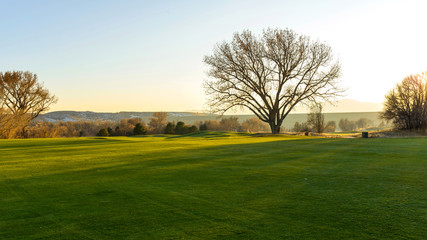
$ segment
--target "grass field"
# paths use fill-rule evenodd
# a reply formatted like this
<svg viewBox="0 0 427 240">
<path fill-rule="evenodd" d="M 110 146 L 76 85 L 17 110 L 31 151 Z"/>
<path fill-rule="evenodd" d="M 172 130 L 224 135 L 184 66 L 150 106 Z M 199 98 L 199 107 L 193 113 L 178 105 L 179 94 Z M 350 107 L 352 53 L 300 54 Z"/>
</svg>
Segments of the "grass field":
<svg viewBox="0 0 427 240">
<path fill-rule="evenodd" d="M 359 139 L 332 139 L 292 136 L 262 136 L 243 134 L 206 132 L 187 136 L 158 136 L 136 137 L 8 140 L 0 140 L 0 239 L 424 239 L 427 235 L 427 138 Z"/>
</svg>

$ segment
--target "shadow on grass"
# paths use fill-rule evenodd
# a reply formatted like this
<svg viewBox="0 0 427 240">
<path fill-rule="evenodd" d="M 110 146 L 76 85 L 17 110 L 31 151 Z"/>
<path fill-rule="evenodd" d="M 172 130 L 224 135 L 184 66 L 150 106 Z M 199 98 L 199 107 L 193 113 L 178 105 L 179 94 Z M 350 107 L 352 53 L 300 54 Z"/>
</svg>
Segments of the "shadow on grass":
<svg viewBox="0 0 427 240">
<path fill-rule="evenodd" d="M 23 149 L 33 147 L 41 148 L 46 147 L 56 147 L 79 146 L 98 145 L 113 144 L 132 143 L 132 141 L 126 137 L 91 137 L 87 138 L 86 137 L 82 138 L 60 138 L 38 139 L 24 139 L 4 140 L 0 140 L 0 150 Z"/>
<path fill-rule="evenodd" d="M 319 154 L 320 152 L 329 151 L 332 147 L 335 152 L 340 148 L 337 144 L 330 146 L 323 146 L 327 143 L 331 143 L 338 140 L 326 139 L 306 139 L 302 138 L 292 139 L 273 138 L 271 141 L 252 143 L 223 143 L 212 146 L 201 146 L 196 143 L 181 148 L 179 141 L 171 147 L 177 146 L 179 149 L 174 148 L 170 149 L 168 147 L 140 152 L 140 146 L 144 146 L 144 142 L 135 141 L 123 139 L 105 138 L 91 138 L 64 142 L 59 144 L 54 142 L 45 142 L 39 145 L 30 145 L 22 146 L 18 144 L 14 147 L 22 149 L 12 149 L 18 151 L 26 151 L 25 147 L 40 147 L 44 145 L 45 149 L 55 148 L 55 152 L 46 152 L 46 157 L 51 154 L 72 159 L 75 156 L 80 157 L 85 155 L 87 149 L 94 145 L 98 146 L 103 143 L 107 148 L 111 150 L 111 144 L 125 144 L 130 143 L 135 144 L 135 150 L 126 150 L 129 152 L 118 152 L 118 155 L 96 155 L 96 151 L 91 151 L 87 157 L 95 159 L 105 158 L 109 161 L 95 163 L 93 168 L 89 168 L 84 170 L 68 168 L 65 167 L 63 172 L 57 174 L 61 175 L 67 172 L 80 171 L 84 172 L 103 169 L 116 169 L 122 167 L 128 168 L 132 166 L 140 165 L 142 168 L 151 167 L 161 168 L 164 167 L 172 168 L 181 164 L 191 168 L 192 164 L 198 167 L 203 167 L 203 163 L 209 166 L 216 163 L 236 163 L 257 164 L 266 166 L 272 164 L 282 161 L 292 160 L 300 157 L 290 152 Z M 176 139 L 200 137 L 204 139 L 217 138 L 216 136 L 227 137 L 228 135 L 237 136 L 233 133 L 214 133 L 177 136 L 170 136 L 164 139 Z M 19 166 L 18 158 L 7 160 L 9 166 L 15 164 Z M 76 149 L 75 146 L 84 146 L 84 148 Z M 25 163 L 31 161 L 31 159 L 25 159 Z M 103 153 L 102 148 L 98 148 L 100 153 Z M 244 136 L 253 136 L 251 133 Z M 54 164 L 53 160 L 47 160 Z M 338 144 L 344 146 L 348 144 Z"/>
<path fill-rule="evenodd" d="M 263 133 L 254 133 L 240 132 L 218 131 L 202 131 L 198 132 L 180 135 L 161 135 L 170 138 L 183 138 L 187 137 L 204 138 L 220 138 L 241 137 L 276 137 L 280 138 L 287 137 L 287 138 L 291 137 L 292 138 L 296 136 L 294 135 L 277 134 Z"/>
</svg>

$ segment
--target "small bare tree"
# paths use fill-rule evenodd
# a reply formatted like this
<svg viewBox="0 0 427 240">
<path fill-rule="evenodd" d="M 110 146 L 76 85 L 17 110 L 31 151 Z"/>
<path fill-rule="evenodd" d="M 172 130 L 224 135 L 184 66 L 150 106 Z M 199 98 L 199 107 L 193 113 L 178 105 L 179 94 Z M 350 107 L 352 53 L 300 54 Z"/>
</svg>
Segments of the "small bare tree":
<svg viewBox="0 0 427 240">
<path fill-rule="evenodd" d="M 224 118 L 224 117 L 220 120 L 219 125 L 219 127 L 221 131 L 232 131 L 236 132 L 239 130 L 240 126 L 239 122 L 237 117 L 233 117 L 231 116 L 227 118 Z"/>
<path fill-rule="evenodd" d="M 155 112 L 154 114 L 153 112 L 153 116 L 150 120 L 148 124 L 150 128 L 150 132 L 155 133 L 163 133 L 164 127 L 166 126 L 167 114 L 166 112 Z"/>
<path fill-rule="evenodd" d="M 397 84 L 395 88 L 388 93 L 385 97 L 384 110 L 380 116 L 387 121 L 392 120 L 396 128 L 403 129 L 427 129 L 427 71 L 422 74 L 412 75 L 405 77 L 401 83 Z"/>
<path fill-rule="evenodd" d="M 294 125 L 292 129 L 290 129 L 294 132 L 307 132 L 311 131 L 311 130 L 307 123 L 306 122 L 300 123 L 297 120 Z"/>
<path fill-rule="evenodd" d="M 325 132 L 331 133 L 335 132 L 336 128 L 336 122 L 334 121 L 328 121 L 326 124 L 324 133 Z"/>
<path fill-rule="evenodd" d="M 33 119 L 39 116 L 39 114 L 48 110 L 51 104 L 56 103 L 57 98 L 49 93 L 38 80 L 37 75 L 27 71 L 25 72 L 21 71 L 3 72 L 5 73 L 0 72 L 0 92 L 1 100 L 0 98 L 1 106 L 12 116 L 15 126 L 22 125 L 22 136 L 25 137 L 25 129 Z"/>
<path fill-rule="evenodd" d="M 251 118 L 242 122 L 241 127 L 243 132 L 263 132 L 268 131 L 268 127 L 266 123 L 262 122 L 260 119 L 256 118 Z"/>
<path fill-rule="evenodd" d="M 360 119 L 356 121 L 356 124 L 359 129 L 363 129 L 368 127 L 372 125 L 373 123 L 373 121 L 369 119 L 365 118 L 360 118 Z"/>
<path fill-rule="evenodd" d="M 205 56 L 204 61 L 209 67 L 208 75 L 212 80 L 205 81 L 206 93 L 210 96 L 209 105 L 213 112 L 223 113 L 232 108 L 237 107 L 247 108 L 251 111 L 261 120 L 269 124 L 272 133 L 279 133 L 281 124 L 286 117 L 297 104 L 313 102 L 320 100 L 328 101 L 333 99 L 343 91 L 338 88 L 337 80 L 340 75 L 340 64 L 334 60 L 331 47 L 323 43 L 311 41 L 307 36 L 299 35 L 290 30 L 268 29 L 263 32 L 262 36 L 256 36 L 249 31 L 244 31 L 240 33 L 235 33 L 232 42 L 223 42 L 215 46 L 213 55 Z"/>
<path fill-rule="evenodd" d="M 315 104 L 310 108 L 310 112 L 307 116 L 307 123 L 311 130 L 318 133 L 323 133 L 325 129 L 326 125 L 325 127 L 324 115 L 322 112 L 322 105 L 320 104 Z"/>
<path fill-rule="evenodd" d="M 338 125 L 341 130 L 342 131 L 346 132 L 347 131 L 354 131 L 357 127 L 356 122 L 348 119 L 349 118 L 345 118 L 340 120 L 338 124 Z"/>
</svg>

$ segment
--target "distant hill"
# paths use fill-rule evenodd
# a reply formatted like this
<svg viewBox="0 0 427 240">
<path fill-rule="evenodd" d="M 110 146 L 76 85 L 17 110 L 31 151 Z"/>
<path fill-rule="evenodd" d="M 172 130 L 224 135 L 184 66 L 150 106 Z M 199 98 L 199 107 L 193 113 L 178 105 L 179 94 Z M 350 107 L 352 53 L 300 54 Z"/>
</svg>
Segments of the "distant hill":
<svg viewBox="0 0 427 240">
<path fill-rule="evenodd" d="M 154 112 L 120 112 L 116 113 L 106 112 L 77 111 L 76 111 L 55 111 L 40 115 L 38 119 L 42 121 L 54 122 L 59 121 L 76 121 L 87 120 L 91 121 L 96 120 L 103 120 L 118 121 L 122 119 L 129 118 L 140 118 L 145 121 L 149 120 L 150 117 L 152 117 Z M 206 117 L 210 119 L 214 118 L 218 115 L 212 114 L 201 113 L 181 112 L 168 112 L 168 119 L 174 120 L 176 119 L 196 117 Z"/>
<path fill-rule="evenodd" d="M 91 121 L 98 120 L 103 120 L 118 121 L 125 118 L 140 118 L 147 123 L 154 112 L 129 112 L 107 113 L 109 112 L 102 113 L 86 111 L 57 111 L 55 112 L 51 112 L 41 115 L 37 120 L 50 122 L 63 121 L 76 121 L 87 120 Z M 374 125 L 378 125 L 381 121 L 379 118 L 379 112 L 343 112 L 339 113 L 325 113 L 325 121 L 334 121 L 338 124 L 339 120 L 343 118 L 347 118 L 350 120 L 357 120 L 361 118 L 366 118 L 373 121 Z M 168 112 L 168 121 L 182 121 L 188 124 L 192 124 L 198 121 L 212 120 L 216 120 L 220 119 L 220 116 L 215 114 L 186 112 Z M 283 127 L 288 130 L 292 128 L 297 121 L 301 123 L 306 121 L 307 117 L 307 113 L 297 113 L 293 114 L 289 114 L 285 120 L 282 126 Z M 256 116 L 249 114 L 244 115 L 226 115 L 223 117 L 237 117 L 240 122 Z"/>
<path fill-rule="evenodd" d="M 379 125 L 382 121 L 379 117 L 379 112 L 344 112 L 340 113 L 324 113 L 325 117 L 325 122 L 331 121 L 335 121 L 337 125 L 338 130 L 338 124 L 339 120 L 346 118 L 355 121 L 361 118 L 366 118 L 372 121 L 375 126 Z M 295 122 L 306 122 L 307 118 L 307 113 L 296 113 L 294 114 L 289 114 L 285 119 L 283 123 L 282 128 L 289 130 L 294 126 Z M 240 122 L 250 118 L 255 117 L 254 115 L 226 115 L 229 116 L 233 116 L 238 117 Z"/>
<path fill-rule="evenodd" d="M 380 111 L 384 108 L 383 107 L 382 103 L 378 102 L 362 102 L 357 100 L 351 99 L 342 99 L 338 101 L 337 101 L 332 105 L 333 104 L 324 103 L 323 106 L 323 112 L 330 113 L 334 112 L 338 113 L 349 112 L 376 112 Z M 309 107 L 302 105 L 298 105 L 294 110 L 298 113 L 305 113 L 310 111 Z"/>
<path fill-rule="evenodd" d="M 336 106 L 329 105 L 325 105 L 324 109 L 324 112 L 377 112 L 382 110 L 382 103 L 374 102 L 362 102 L 352 99 L 342 99 L 335 104 Z"/>
</svg>

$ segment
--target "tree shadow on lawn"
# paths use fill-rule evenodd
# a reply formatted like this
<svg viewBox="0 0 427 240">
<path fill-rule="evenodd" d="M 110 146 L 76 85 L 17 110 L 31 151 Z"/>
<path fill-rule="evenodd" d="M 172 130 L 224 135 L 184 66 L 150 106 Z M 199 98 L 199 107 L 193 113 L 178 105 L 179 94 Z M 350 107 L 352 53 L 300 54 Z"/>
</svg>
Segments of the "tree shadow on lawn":
<svg viewBox="0 0 427 240">
<path fill-rule="evenodd" d="M 88 138 L 58 138 L 50 139 L 52 138 L 44 139 L 24 139 L 4 140 L 0 140 L 0 151 L 5 150 L 22 150 L 30 148 L 56 148 L 72 146 L 86 146 L 99 145 L 112 144 L 135 143 L 130 138 L 122 137 L 92 137 Z"/>
<path fill-rule="evenodd" d="M 203 138 L 209 139 L 210 138 L 220 138 L 241 137 L 285 137 L 289 138 L 290 137 L 294 137 L 291 135 L 279 134 L 259 133 L 236 132 L 225 131 L 198 131 L 200 132 L 188 133 L 190 134 L 174 135 L 162 135 L 164 136 L 168 136 L 168 138 L 184 138 L 188 137 Z"/>
<path fill-rule="evenodd" d="M 301 159 L 316 158 L 320 158 L 331 151 L 335 152 L 340 149 L 345 149 L 349 148 L 348 144 L 336 144 L 337 140 L 327 139 L 278 139 L 266 142 L 248 143 L 241 144 L 237 143 L 205 146 L 200 146 L 196 144 L 177 149 L 156 149 L 155 151 L 141 152 L 132 152 L 132 148 L 127 153 L 120 152 L 116 155 L 110 156 L 105 156 L 105 161 L 99 156 L 93 153 L 85 159 L 85 164 L 82 168 L 76 167 L 67 168 L 66 161 L 61 160 L 62 165 L 55 170 L 53 175 L 61 175 L 74 172 L 79 173 L 115 171 L 121 171 L 124 169 L 159 171 L 183 170 L 188 169 L 194 170 L 204 168 L 211 168 L 215 166 L 218 168 L 240 168 L 244 169 L 269 167 L 279 163 Z M 76 145 L 72 141 L 71 144 L 59 144 L 56 146 L 63 146 L 55 152 L 60 156 L 68 157 L 72 163 L 73 155 L 80 156 L 84 156 L 85 149 L 80 149 L 77 151 L 72 148 Z M 42 174 L 36 174 L 37 179 L 45 175 L 49 175 L 49 171 L 43 172 L 43 166 L 51 167 L 56 165 L 54 160 L 48 160 L 48 162 L 37 168 L 38 172 L 42 172 Z M 124 140 L 120 141 L 105 139 L 101 139 L 107 143 L 128 143 Z M 92 145 L 84 144 L 88 142 L 83 140 L 77 142 L 87 148 Z M 102 144 L 95 140 L 91 140 L 89 144 Z M 96 159 L 91 167 L 91 158 Z M 98 150 L 102 153 L 102 147 Z M 36 159 L 32 161 L 42 161 Z"/>
</svg>

